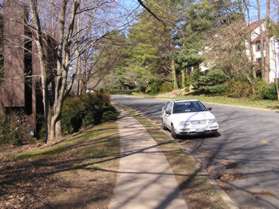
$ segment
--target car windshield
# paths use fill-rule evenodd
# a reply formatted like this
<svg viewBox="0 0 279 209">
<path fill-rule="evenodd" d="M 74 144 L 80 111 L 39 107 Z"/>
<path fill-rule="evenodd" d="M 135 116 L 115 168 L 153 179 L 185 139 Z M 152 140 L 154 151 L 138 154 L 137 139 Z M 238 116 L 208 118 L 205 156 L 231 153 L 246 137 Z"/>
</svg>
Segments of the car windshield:
<svg viewBox="0 0 279 209">
<path fill-rule="evenodd" d="M 207 111 L 207 109 L 201 102 L 197 101 L 190 101 L 188 102 L 180 102 L 174 103 L 173 112 L 175 114 L 180 113 L 197 112 Z"/>
</svg>

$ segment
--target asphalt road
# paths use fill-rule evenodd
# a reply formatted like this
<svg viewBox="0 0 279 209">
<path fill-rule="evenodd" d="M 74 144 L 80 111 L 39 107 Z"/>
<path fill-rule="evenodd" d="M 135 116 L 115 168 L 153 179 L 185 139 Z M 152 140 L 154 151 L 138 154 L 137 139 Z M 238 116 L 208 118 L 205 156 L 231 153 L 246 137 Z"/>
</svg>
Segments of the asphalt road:
<svg viewBox="0 0 279 209">
<path fill-rule="evenodd" d="M 198 158 L 202 160 L 204 167 L 206 168 L 212 165 L 217 165 L 223 160 L 229 160 L 236 163 L 236 167 L 226 170 L 227 173 L 232 173 L 231 177 L 221 181 L 228 189 L 227 191 L 233 200 L 237 202 L 242 209 L 279 209 L 279 113 L 272 111 L 266 111 L 236 107 L 232 107 L 220 105 L 206 105 L 214 108 L 212 111 L 216 117 L 220 125 L 220 136 L 216 137 L 191 137 L 178 140 L 189 151 Z M 164 100 L 146 99 L 136 97 L 122 96 L 112 96 L 113 101 L 136 109 L 152 119 L 159 121 L 161 109 L 165 101 Z"/>
</svg>

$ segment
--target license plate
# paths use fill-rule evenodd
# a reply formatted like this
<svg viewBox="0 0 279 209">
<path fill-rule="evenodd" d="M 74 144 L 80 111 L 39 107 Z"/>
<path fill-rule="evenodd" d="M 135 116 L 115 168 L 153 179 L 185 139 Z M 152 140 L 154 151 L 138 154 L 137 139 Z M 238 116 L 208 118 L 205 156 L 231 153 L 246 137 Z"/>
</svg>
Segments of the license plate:
<svg viewBox="0 0 279 209">
<path fill-rule="evenodd" d="M 196 129 L 196 132 L 204 132 L 206 130 L 203 128 L 200 128 Z"/>
</svg>

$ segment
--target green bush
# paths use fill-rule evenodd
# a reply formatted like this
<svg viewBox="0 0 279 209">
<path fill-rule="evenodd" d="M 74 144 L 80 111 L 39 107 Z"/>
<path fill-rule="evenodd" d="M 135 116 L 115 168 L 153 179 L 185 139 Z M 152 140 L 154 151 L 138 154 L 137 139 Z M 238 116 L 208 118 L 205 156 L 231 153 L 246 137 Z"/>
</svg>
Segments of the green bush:
<svg viewBox="0 0 279 209">
<path fill-rule="evenodd" d="M 145 93 L 152 94 L 150 95 L 154 95 L 160 92 L 160 88 L 162 81 L 154 79 L 152 79 L 149 83 L 145 91 Z"/>
<path fill-rule="evenodd" d="M 0 116 L 0 144 L 10 144 L 19 146 L 27 143 L 31 140 L 31 136 L 29 132 L 28 134 L 28 128 L 24 126 L 22 122 L 19 121 L 21 120 L 16 119 L 13 117 L 7 118 L 1 115 Z"/>
<path fill-rule="evenodd" d="M 252 87 L 247 81 L 237 80 L 233 80 L 228 83 L 228 91 L 227 93 L 229 97 L 237 98 L 244 97 L 249 97 L 253 95 L 253 91 Z"/>
<path fill-rule="evenodd" d="M 105 121 L 114 120 L 118 117 L 118 113 L 116 109 L 111 105 L 109 96 L 101 92 L 93 94 L 89 94 L 83 95 L 79 97 L 70 97 L 66 99 L 63 105 L 61 117 L 62 123 L 62 128 L 64 133 L 73 133 L 79 131 L 81 127 L 85 127 L 91 125 L 98 124 Z"/>
<path fill-rule="evenodd" d="M 161 83 L 159 92 L 162 93 L 164 93 L 169 92 L 173 90 L 173 86 L 171 82 L 166 81 L 162 83 Z"/>
<path fill-rule="evenodd" d="M 64 102 L 61 115 L 61 120 L 62 128 L 65 133 L 72 133 L 77 131 L 81 128 L 82 124 L 82 120 L 84 117 L 84 108 L 85 110 L 84 104 L 81 98 L 77 97 L 68 97 Z"/>
<path fill-rule="evenodd" d="M 264 81 L 258 81 L 256 85 L 256 97 L 260 99 L 276 100 L 277 98 L 277 94 L 276 85 L 274 83 L 270 84 L 268 84 Z"/>
<path fill-rule="evenodd" d="M 201 93 L 218 95 L 223 94 L 227 91 L 227 87 L 226 80 L 227 82 L 227 77 L 223 71 L 219 69 L 211 69 L 211 70 L 193 78 L 193 86 L 196 93 L 201 94 Z"/>
<path fill-rule="evenodd" d="M 114 108 L 116 107 L 114 107 L 110 105 L 111 106 L 106 106 L 103 113 L 102 120 L 103 122 L 108 121 L 112 121 L 117 119 L 119 115 L 119 112 Z"/>
</svg>

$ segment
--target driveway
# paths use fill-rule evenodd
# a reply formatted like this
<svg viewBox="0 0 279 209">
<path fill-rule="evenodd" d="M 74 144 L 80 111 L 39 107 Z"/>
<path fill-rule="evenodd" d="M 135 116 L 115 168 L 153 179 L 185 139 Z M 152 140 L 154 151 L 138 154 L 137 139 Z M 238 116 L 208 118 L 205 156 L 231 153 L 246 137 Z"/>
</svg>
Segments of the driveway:
<svg viewBox="0 0 279 209">
<path fill-rule="evenodd" d="M 242 209 L 258 209 L 262 208 L 267 209 L 279 209 L 279 113 L 271 111 L 266 111 L 219 105 L 206 105 L 214 108 L 213 111 L 220 125 L 220 137 L 201 137 L 181 139 L 179 141 L 185 148 L 186 150 L 202 160 L 204 168 L 214 165 L 218 165 L 221 161 L 226 160 L 234 162 L 236 166 L 225 171 L 232 175 L 219 181 L 226 189 L 228 193 L 239 205 Z M 160 112 L 165 100 L 145 99 L 136 97 L 122 96 L 112 96 L 113 101 L 136 109 L 152 119 L 158 122 L 160 121 Z"/>
</svg>

